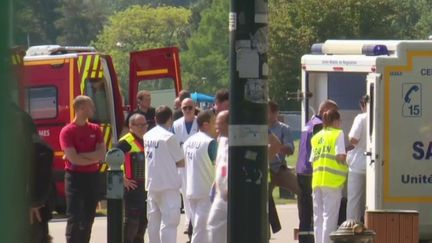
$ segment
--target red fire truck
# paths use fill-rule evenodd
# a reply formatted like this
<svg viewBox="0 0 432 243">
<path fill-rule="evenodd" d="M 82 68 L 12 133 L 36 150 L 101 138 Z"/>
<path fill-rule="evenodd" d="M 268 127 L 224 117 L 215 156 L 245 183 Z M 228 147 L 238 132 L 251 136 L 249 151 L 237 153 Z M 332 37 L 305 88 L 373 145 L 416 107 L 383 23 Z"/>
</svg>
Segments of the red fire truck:
<svg viewBox="0 0 432 243">
<path fill-rule="evenodd" d="M 174 97 L 182 89 L 181 84 L 179 58 L 179 52 L 177 48 L 173 47 L 139 51 L 130 53 L 130 67 L 129 96 L 130 106 L 124 107 L 118 79 L 110 56 L 96 51 L 93 47 L 70 47 L 54 45 L 47 46 L 35 46 L 28 49 L 24 58 L 22 77 L 19 82 L 19 98 L 21 105 L 32 117 L 37 127 L 39 134 L 51 145 L 55 152 L 55 159 L 53 167 L 55 181 L 56 211 L 63 212 L 65 208 L 64 191 L 64 164 L 63 155 L 59 143 L 59 134 L 61 129 L 74 118 L 74 111 L 71 103 L 75 97 L 82 94 L 92 97 L 96 107 L 95 115 L 92 121 L 97 123 L 101 126 L 107 148 L 117 141 L 124 124 L 124 111 L 136 108 L 136 94 L 139 90 L 144 89 L 154 92 L 159 97 L 162 89 L 164 95 L 158 103 L 172 104 Z M 160 105 L 153 102 L 153 106 Z"/>
</svg>

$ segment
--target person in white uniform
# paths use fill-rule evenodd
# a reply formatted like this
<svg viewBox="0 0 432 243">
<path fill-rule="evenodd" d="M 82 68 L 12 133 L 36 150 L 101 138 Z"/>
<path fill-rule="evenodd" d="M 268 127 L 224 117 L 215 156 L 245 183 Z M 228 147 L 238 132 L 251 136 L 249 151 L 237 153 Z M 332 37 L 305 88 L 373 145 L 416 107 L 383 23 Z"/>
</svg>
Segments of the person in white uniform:
<svg viewBox="0 0 432 243">
<path fill-rule="evenodd" d="M 219 136 L 218 139 L 218 145 L 216 159 L 215 184 L 216 190 L 216 194 L 210 210 L 207 226 L 209 237 L 211 243 L 227 243 L 227 210 L 228 188 L 228 147 L 229 149 L 228 140 L 228 128 L 229 112 L 225 110 L 218 113 L 216 120 L 216 131 Z"/>
<path fill-rule="evenodd" d="M 197 119 L 195 115 L 195 104 L 191 98 L 185 98 L 181 103 L 181 110 L 184 115 L 180 118 L 174 121 L 173 125 L 172 130 L 175 136 L 181 147 L 186 140 L 193 135 L 198 132 L 198 128 Z M 182 185 L 180 190 L 183 196 L 183 202 L 186 219 L 185 222 L 185 229 L 186 227 L 185 233 L 189 233 L 187 229 L 188 229 L 189 224 L 191 216 L 190 207 L 189 203 L 186 199 L 186 175 L 185 168 L 178 168 L 178 172 L 182 180 Z"/>
<path fill-rule="evenodd" d="M 191 220 L 193 228 L 191 243 L 208 243 L 209 241 L 206 226 L 211 204 L 209 195 L 214 179 L 214 163 L 216 155 L 217 144 L 214 138 L 216 135 L 214 128 L 214 115 L 212 111 L 208 110 L 199 113 L 197 119 L 199 128 L 199 132 L 187 139 L 183 146 L 185 154 L 185 165 L 187 177 L 186 198 L 189 203 L 191 212 Z"/>
<path fill-rule="evenodd" d="M 342 195 L 342 190 L 346 181 L 346 177 L 348 172 L 348 167 L 345 162 L 346 158 L 346 154 L 344 136 L 343 132 L 340 128 L 340 115 L 338 111 L 334 110 L 330 110 L 323 113 L 323 122 L 324 128 L 312 137 L 311 144 L 312 148 L 311 155 L 309 160 L 312 164 L 313 171 L 312 186 L 315 243 L 330 243 L 331 241 L 329 236 L 331 232 L 337 230 L 337 225 Z"/>
<path fill-rule="evenodd" d="M 353 219 L 361 222 L 365 209 L 365 198 L 366 176 L 366 157 L 364 154 L 366 150 L 366 135 L 367 131 L 366 124 L 367 120 L 366 107 L 366 98 L 362 97 L 360 101 L 360 107 L 363 112 L 356 116 L 348 136 L 350 144 L 354 147 L 347 154 L 347 161 L 349 168 L 347 187 L 348 198 L 347 207 L 347 219 Z"/>
<path fill-rule="evenodd" d="M 159 106 L 156 110 L 155 118 L 157 126 L 147 132 L 144 136 L 144 144 L 146 165 L 145 170 L 146 174 L 145 179 L 145 188 L 148 192 L 147 205 L 148 230 L 149 240 L 150 243 L 176 243 L 177 233 L 177 229 L 180 219 L 180 195 L 179 190 L 181 186 L 181 179 L 178 174 L 177 167 L 184 167 L 184 155 L 180 146 L 173 133 L 169 131 L 172 124 L 172 110 L 167 106 Z"/>
</svg>

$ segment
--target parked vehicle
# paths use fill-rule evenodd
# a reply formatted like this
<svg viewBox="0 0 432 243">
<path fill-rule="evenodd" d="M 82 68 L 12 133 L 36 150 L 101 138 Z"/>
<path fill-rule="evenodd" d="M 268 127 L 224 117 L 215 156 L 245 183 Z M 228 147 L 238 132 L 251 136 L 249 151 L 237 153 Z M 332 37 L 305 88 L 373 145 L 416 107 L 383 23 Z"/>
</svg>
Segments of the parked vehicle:
<svg viewBox="0 0 432 243">
<path fill-rule="evenodd" d="M 324 43 L 312 45 L 312 54 L 302 56 L 302 92 L 304 98 L 302 102 L 302 124 L 310 117 L 309 108 L 317 109 L 320 102 L 325 99 L 333 99 L 338 103 L 342 119 L 342 128 L 347 135 L 354 117 L 359 111 L 358 101 L 362 95 L 367 94 L 368 98 L 367 111 L 368 120 L 367 129 L 367 159 L 366 206 L 368 210 L 385 210 L 389 209 L 418 210 L 420 220 L 420 239 L 432 239 L 432 222 L 429 217 L 432 213 L 431 175 L 432 167 L 432 129 L 431 125 L 432 113 L 428 107 L 432 102 L 432 96 L 427 94 L 432 88 L 432 41 L 380 40 L 340 40 L 329 40 Z"/>
<path fill-rule="evenodd" d="M 53 45 L 47 46 L 35 46 L 28 49 L 24 58 L 22 77 L 19 82 L 19 98 L 20 104 L 32 117 L 36 123 L 39 134 L 51 145 L 55 152 L 55 159 L 53 166 L 55 182 L 56 210 L 61 213 L 65 211 L 64 189 L 64 161 L 59 142 L 59 134 L 62 127 L 71 122 L 74 117 L 74 111 L 72 105 L 73 99 L 78 95 L 86 95 L 92 98 L 96 107 L 96 111 L 92 121 L 101 125 L 107 149 L 111 147 L 119 138 L 120 133 L 124 125 L 124 114 L 125 108 L 120 90 L 119 83 L 113 64 L 111 56 L 98 52 L 92 47 L 72 47 Z M 148 88 L 154 91 L 161 89 L 170 89 L 173 97 L 181 90 L 180 68 L 177 48 L 172 47 L 134 52 L 130 54 L 129 109 L 136 109 L 136 94 L 140 89 Z M 107 166 L 103 165 L 100 173 L 105 171 Z M 172 104 L 172 100 L 166 100 L 167 104 Z"/>
</svg>

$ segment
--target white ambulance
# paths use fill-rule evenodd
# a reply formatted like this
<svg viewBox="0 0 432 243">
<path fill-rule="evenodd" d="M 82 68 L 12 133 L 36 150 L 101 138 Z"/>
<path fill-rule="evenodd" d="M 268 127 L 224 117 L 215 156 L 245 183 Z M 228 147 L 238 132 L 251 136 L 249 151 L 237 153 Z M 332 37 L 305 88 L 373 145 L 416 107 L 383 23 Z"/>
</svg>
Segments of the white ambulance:
<svg viewBox="0 0 432 243">
<path fill-rule="evenodd" d="M 362 40 L 329 40 L 324 43 L 312 45 L 312 54 L 304 55 L 301 60 L 302 68 L 302 123 L 306 122 L 317 110 L 320 102 L 326 99 L 333 99 L 338 103 L 341 113 L 343 131 L 348 134 L 354 118 L 360 112 L 359 99 L 366 93 L 369 99 L 367 110 L 368 115 L 367 138 L 367 195 L 366 204 L 367 210 L 396 209 L 419 211 L 421 239 L 432 239 L 432 93 L 432 58 L 432 41 Z"/>
</svg>

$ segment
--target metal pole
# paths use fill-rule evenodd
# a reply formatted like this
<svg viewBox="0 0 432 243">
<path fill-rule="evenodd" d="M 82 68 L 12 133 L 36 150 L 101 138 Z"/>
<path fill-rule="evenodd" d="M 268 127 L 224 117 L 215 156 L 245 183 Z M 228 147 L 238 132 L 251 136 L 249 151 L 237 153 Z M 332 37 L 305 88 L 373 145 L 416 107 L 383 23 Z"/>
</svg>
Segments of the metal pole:
<svg viewBox="0 0 432 243">
<path fill-rule="evenodd" d="M 267 84 L 268 69 L 267 58 L 268 6 L 266 0 L 231 0 L 231 8 L 229 18 L 230 44 L 230 99 L 229 150 L 228 223 L 228 243 L 263 243 L 268 242 L 268 229 L 267 200 L 268 196 L 267 179 L 268 171 L 267 156 L 268 127 L 267 122 L 267 99 L 268 95 Z"/>
<path fill-rule="evenodd" d="M 122 221 L 123 223 L 123 173 L 120 167 L 124 161 L 124 153 L 119 149 L 115 148 L 108 151 L 106 155 L 106 161 L 109 166 L 107 173 L 107 205 L 108 209 L 107 216 L 108 223 L 107 232 L 108 243 L 119 243 L 123 242 Z"/>
<path fill-rule="evenodd" d="M 11 21 L 13 16 L 12 0 L 0 2 L 0 31 L 3 35 L 0 39 L 0 82 L 2 82 L 2 87 L 0 90 L 0 112 L 2 115 L 0 119 L 0 126 L 2 129 L 2 134 L 0 138 L 0 190 L 1 194 L 0 199 L 0 213 L 1 217 L 0 238 L 0 242 L 28 242 L 29 222 L 29 214 L 28 195 L 26 195 L 26 183 L 29 177 L 29 165 L 30 157 L 28 146 L 29 134 L 25 133 L 24 125 L 16 111 L 12 109 L 12 98 L 11 100 L 12 85 L 16 80 L 12 72 L 11 53 L 9 44 L 12 38 L 12 25 Z"/>
<path fill-rule="evenodd" d="M 14 21 L 14 7 L 13 0 L 9 0 L 9 22 L 8 20 L 9 26 L 9 36 L 8 41 L 9 47 L 11 47 L 15 44 L 14 41 Z"/>
</svg>

